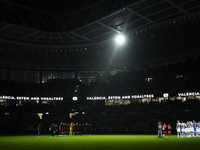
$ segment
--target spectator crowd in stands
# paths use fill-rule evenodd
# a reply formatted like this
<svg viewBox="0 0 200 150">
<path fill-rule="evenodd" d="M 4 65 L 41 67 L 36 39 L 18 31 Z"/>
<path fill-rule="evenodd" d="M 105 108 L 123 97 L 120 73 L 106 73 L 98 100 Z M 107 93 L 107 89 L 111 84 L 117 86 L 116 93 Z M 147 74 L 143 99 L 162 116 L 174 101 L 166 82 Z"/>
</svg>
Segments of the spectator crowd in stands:
<svg viewBox="0 0 200 150">
<path fill-rule="evenodd" d="M 26 115 L 18 114 L 12 114 L 5 116 L 1 115 L 0 125 L 1 131 L 15 132 L 25 130 L 25 127 L 28 125 L 36 129 L 37 125 L 42 122 L 42 128 L 46 133 L 50 124 L 53 123 L 60 124 L 60 122 L 65 122 L 91 123 L 92 127 L 92 133 L 156 133 L 157 127 L 157 122 L 161 121 L 171 125 L 174 132 L 175 128 L 177 119 L 178 120 L 186 121 L 192 119 L 196 120 L 200 120 L 200 116 L 198 112 L 200 111 L 200 101 L 195 99 L 182 102 L 178 100 L 163 102 L 165 103 L 152 102 L 148 104 L 144 103 L 133 104 L 126 106 L 101 106 L 103 107 L 95 106 L 88 106 L 86 111 L 84 115 L 81 114 L 73 116 L 73 118 L 69 118 L 69 116 L 65 114 L 52 114 L 46 115 L 46 113 L 40 121 L 39 117 L 35 114 L 24 114 Z"/>
<path fill-rule="evenodd" d="M 88 86 L 85 86 L 84 89 L 85 95 L 95 96 L 102 95 L 129 95 L 134 94 L 132 95 L 139 94 L 153 94 L 161 96 L 164 93 L 168 93 L 171 95 L 176 95 L 177 93 L 200 91 L 199 83 L 200 84 L 199 72 L 200 72 L 199 64 L 200 66 L 200 58 L 195 58 L 180 62 L 173 64 L 168 64 L 161 66 L 151 68 L 144 70 L 125 72 L 120 72 L 113 76 L 106 77 L 102 82 L 92 83 Z"/>
</svg>

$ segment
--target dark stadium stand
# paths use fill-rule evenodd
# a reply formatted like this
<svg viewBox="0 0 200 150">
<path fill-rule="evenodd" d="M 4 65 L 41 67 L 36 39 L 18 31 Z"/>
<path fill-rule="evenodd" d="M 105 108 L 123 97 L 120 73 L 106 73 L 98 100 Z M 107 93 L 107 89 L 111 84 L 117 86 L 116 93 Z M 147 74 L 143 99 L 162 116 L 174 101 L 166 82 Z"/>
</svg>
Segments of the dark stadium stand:
<svg viewBox="0 0 200 150">
<path fill-rule="evenodd" d="M 105 78 L 103 82 L 98 83 L 93 83 L 89 86 L 86 86 L 85 92 L 90 95 L 94 96 L 99 95 L 122 95 L 139 94 L 154 93 L 158 96 L 162 96 L 162 94 L 166 92 L 172 95 L 176 95 L 176 93 L 190 91 L 200 91 L 199 87 L 200 79 L 198 75 L 200 71 L 199 68 L 200 62 L 199 58 L 194 58 L 172 64 L 168 64 L 139 71 L 121 72 L 116 75 Z M 151 81 L 144 80 L 148 78 L 152 78 Z"/>
<path fill-rule="evenodd" d="M 9 107 L 1 106 L 1 127 L 6 132 L 18 132 L 22 130 L 26 131 L 27 125 L 29 125 L 35 128 L 39 122 L 42 122 L 44 131 L 48 132 L 48 125 L 52 122 L 58 123 L 63 122 L 76 122 L 81 123 L 90 122 L 92 125 L 92 133 L 149 133 L 156 133 L 156 126 L 158 119 L 171 125 L 174 132 L 175 124 L 177 119 L 185 121 L 188 120 L 200 120 L 199 112 L 200 108 L 200 103 L 199 99 L 188 99 L 184 102 L 177 100 L 171 101 L 171 99 L 161 103 L 157 102 L 143 103 L 134 103 L 122 106 L 93 106 L 88 102 L 76 104 L 79 109 L 83 106 L 82 110 L 86 113 L 83 115 L 76 115 L 70 119 L 68 114 L 74 103 L 68 102 L 68 104 L 55 106 L 49 104 L 45 105 L 35 105 L 27 103 L 20 107 L 12 106 L 12 110 L 9 115 L 4 115 L 5 112 L 9 110 Z M 199 79 L 198 75 L 199 69 L 199 58 L 192 58 L 178 63 L 166 65 L 158 67 L 150 68 L 144 71 L 145 70 L 130 72 L 121 72 L 118 74 L 113 76 L 109 76 L 108 82 L 93 83 L 92 85 L 86 85 L 82 84 L 80 87 L 81 92 L 79 93 L 81 97 L 98 94 L 103 95 L 113 95 L 118 94 L 125 95 L 130 93 L 137 94 L 149 93 L 153 92 L 159 95 L 166 92 L 172 94 L 177 92 L 194 91 L 199 91 Z M 37 93 L 37 91 L 42 91 L 49 95 L 58 95 L 63 93 L 62 88 L 64 86 L 57 86 L 50 82 L 43 85 L 44 90 L 38 90 L 41 84 L 35 83 L 22 83 L 11 81 L 9 82 L 1 81 L 2 95 L 5 91 L 9 95 L 19 94 L 18 88 L 27 90 L 20 90 L 22 95 L 29 95 L 31 91 L 35 91 L 33 94 L 39 95 L 44 93 Z M 41 121 L 37 115 L 33 115 L 39 110 L 43 112 L 51 111 L 49 115 L 44 115 Z M 154 78 L 149 82 L 144 79 L 148 77 Z M 52 88 L 59 89 L 55 90 L 48 91 Z M 14 129 L 12 125 L 16 126 Z M 58 91 L 62 91 L 59 94 Z"/>
</svg>

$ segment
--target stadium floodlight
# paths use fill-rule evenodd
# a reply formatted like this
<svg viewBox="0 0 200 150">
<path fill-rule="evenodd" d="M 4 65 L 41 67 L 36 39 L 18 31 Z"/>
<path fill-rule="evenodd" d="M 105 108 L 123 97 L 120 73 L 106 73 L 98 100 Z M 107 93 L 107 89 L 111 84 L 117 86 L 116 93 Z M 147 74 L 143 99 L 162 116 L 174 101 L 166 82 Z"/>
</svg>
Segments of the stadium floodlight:
<svg viewBox="0 0 200 150">
<path fill-rule="evenodd" d="M 75 101 L 79 100 L 78 99 L 78 97 L 77 96 L 73 96 L 72 100 Z"/>
<path fill-rule="evenodd" d="M 120 45 L 124 43 L 125 41 L 125 36 L 121 34 L 120 34 L 118 35 L 117 35 L 115 39 L 116 43 Z"/>
</svg>

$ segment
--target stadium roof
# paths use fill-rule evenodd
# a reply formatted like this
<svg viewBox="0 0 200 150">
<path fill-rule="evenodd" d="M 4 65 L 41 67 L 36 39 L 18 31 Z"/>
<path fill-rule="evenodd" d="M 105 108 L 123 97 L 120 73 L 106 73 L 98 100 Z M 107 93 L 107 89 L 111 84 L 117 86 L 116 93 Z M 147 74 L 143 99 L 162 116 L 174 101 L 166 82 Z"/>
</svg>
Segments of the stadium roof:
<svg viewBox="0 0 200 150">
<path fill-rule="evenodd" d="M 27 1 L 0 0 L 0 55 L 1 55 L 0 66 L 7 68 L 25 68 L 27 69 L 36 68 L 83 69 L 136 69 L 144 68 L 150 66 L 178 60 L 190 57 L 194 57 L 199 55 L 200 42 L 200 0 L 119 0 L 112 2 L 108 0 L 96 1 L 86 1 L 82 3 L 78 1 L 68 4 L 64 0 L 60 1 L 50 1 L 44 0 L 42 4 L 38 1 L 31 3 Z M 120 33 L 124 33 L 128 39 L 126 44 L 118 50 L 113 42 L 113 37 Z"/>
</svg>

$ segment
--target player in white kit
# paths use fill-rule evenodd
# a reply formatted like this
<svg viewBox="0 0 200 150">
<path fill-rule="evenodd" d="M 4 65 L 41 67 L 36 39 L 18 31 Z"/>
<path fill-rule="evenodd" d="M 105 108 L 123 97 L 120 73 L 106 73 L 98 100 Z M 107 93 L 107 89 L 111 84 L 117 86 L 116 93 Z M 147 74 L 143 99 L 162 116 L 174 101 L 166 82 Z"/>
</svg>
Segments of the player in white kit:
<svg viewBox="0 0 200 150">
<path fill-rule="evenodd" d="M 185 131 L 186 137 L 189 137 L 190 131 L 189 126 L 190 128 L 189 120 L 188 122 L 187 120 L 186 125 Z"/>
<path fill-rule="evenodd" d="M 187 123 L 183 122 L 181 124 L 181 137 L 184 138 L 185 136 L 185 132 L 186 124 Z"/>
<path fill-rule="evenodd" d="M 181 122 L 180 124 L 179 120 L 177 120 L 176 128 L 177 132 L 177 138 L 181 137 L 180 136 L 181 126 Z"/>
<path fill-rule="evenodd" d="M 190 132 L 190 137 L 192 137 L 194 133 L 193 122 L 191 121 L 189 122 L 190 128 L 189 126 Z"/>
<path fill-rule="evenodd" d="M 200 120 L 197 124 L 197 136 L 200 136 Z"/>
</svg>

